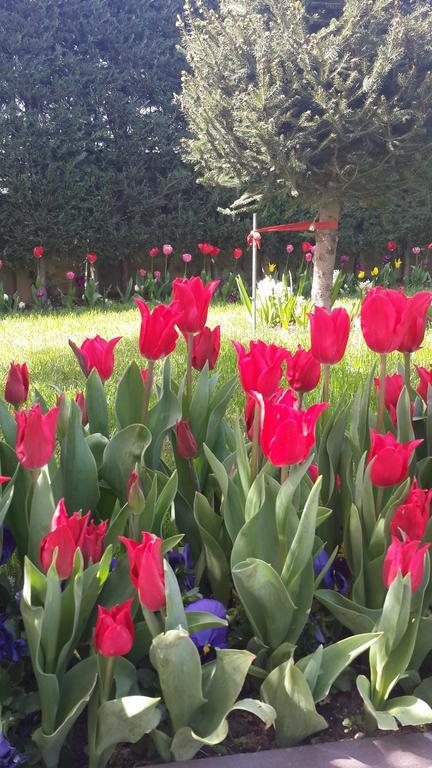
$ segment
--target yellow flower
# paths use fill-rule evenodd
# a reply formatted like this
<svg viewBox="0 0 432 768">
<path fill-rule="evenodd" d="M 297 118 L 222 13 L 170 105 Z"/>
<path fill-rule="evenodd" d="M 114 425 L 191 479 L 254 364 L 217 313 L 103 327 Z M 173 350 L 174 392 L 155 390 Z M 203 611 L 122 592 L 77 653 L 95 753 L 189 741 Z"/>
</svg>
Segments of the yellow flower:
<svg viewBox="0 0 432 768">
<path fill-rule="evenodd" d="M 396 269 L 400 269 L 402 262 L 400 258 L 398 258 L 397 260 L 396 258 L 394 265 Z"/>
<path fill-rule="evenodd" d="M 379 272 L 378 267 L 375 266 L 371 271 L 371 275 L 373 276 L 377 276 Z"/>
<path fill-rule="evenodd" d="M 274 272 L 276 268 L 276 264 L 274 263 L 269 263 L 268 266 L 269 272 L 272 273 Z"/>
<path fill-rule="evenodd" d="M 364 271 L 360 271 L 358 274 L 358 278 L 360 279 L 364 279 L 365 275 L 365 272 Z"/>
</svg>

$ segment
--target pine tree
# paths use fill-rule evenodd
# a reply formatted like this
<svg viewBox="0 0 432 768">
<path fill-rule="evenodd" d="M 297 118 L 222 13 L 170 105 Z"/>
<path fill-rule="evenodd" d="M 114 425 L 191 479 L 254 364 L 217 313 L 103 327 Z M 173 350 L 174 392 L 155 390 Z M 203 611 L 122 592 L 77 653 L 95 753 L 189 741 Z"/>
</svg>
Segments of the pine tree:
<svg viewBox="0 0 432 768">
<path fill-rule="evenodd" d="M 432 119 L 432 8 L 427 0 L 347 0 L 340 15 L 314 30 L 306 0 L 221 0 L 220 9 L 209 11 L 200 0 L 187 0 L 183 33 L 188 69 L 183 78 L 182 103 L 191 135 L 184 145 L 185 157 L 194 164 L 204 184 L 225 186 L 240 195 L 233 207 L 241 210 L 283 191 L 289 200 L 312 206 L 321 220 L 339 218 L 343 204 L 376 204 L 411 184 L 421 184 L 431 163 Z M 312 299 L 318 304 L 329 304 L 338 234 L 317 232 Z"/>
</svg>

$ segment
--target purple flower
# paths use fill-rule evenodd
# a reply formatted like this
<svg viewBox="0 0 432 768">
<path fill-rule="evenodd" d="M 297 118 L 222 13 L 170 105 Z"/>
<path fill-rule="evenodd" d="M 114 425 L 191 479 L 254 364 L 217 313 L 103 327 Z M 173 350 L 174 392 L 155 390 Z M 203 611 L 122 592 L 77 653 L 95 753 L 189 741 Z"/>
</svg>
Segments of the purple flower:
<svg viewBox="0 0 432 768">
<path fill-rule="evenodd" d="M 21 639 L 16 639 L 10 630 L 6 625 L 6 615 L 0 615 L 0 662 L 17 662 L 21 657 L 27 653 L 26 643 Z"/>
<path fill-rule="evenodd" d="M 233 293 L 231 293 L 228 297 L 228 302 L 232 303 L 236 303 L 238 299 L 237 295 Z"/>
<path fill-rule="evenodd" d="M 0 566 L 4 565 L 10 558 L 15 550 L 16 546 L 16 541 L 10 530 L 6 524 L 1 525 L 2 535 L 2 542 L 0 560 Z"/>
<path fill-rule="evenodd" d="M 168 560 L 171 567 L 176 571 L 176 575 L 181 589 L 186 591 L 193 589 L 195 582 L 195 575 L 189 572 L 193 570 L 193 562 L 189 544 L 185 544 L 183 551 L 168 551 Z"/>
<path fill-rule="evenodd" d="M 41 288 L 36 290 L 36 296 L 40 298 L 45 296 L 45 290 Z"/>
<path fill-rule="evenodd" d="M 390 263 L 391 259 L 391 256 L 388 254 L 386 254 L 381 257 L 382 262 L 384 265 Z"/>
<path fill-rule="evenodd" d="M 85 276 L 83 275 L 76 275 L 75 278 L 75 283 L 78 288 L 84 288 L 85 284 Z"/>
<path fill-rule="evenodd" d="M 208 658 L 210 653 L 217 648 L 226 648 L 229 630 L 228 626 L 203 630 L 191 634 L 190 637 L 203 657 Z M 227 611 L 224 605 L 219 601 L 212 599 L 201 599 L 185 607 L 186 612 L 190 611 L 205 612 L 210 613 L 222 619 L 227 619 Z"/>
<path fill-rule="evenodd" d="M 340 264 L 343 265 L 347 264 L 349 262 L 350 258 L 348 255 L 341 255 L 340 260 Z"/>
<path fill-rule="evenodd" d="M 341 556 L 337 556 L 323 577 L 322 582 L 327 589 L 335 590 L 339 592 L 343 595 L 347 595 L 349 590 L 350 582 L 350 573 L 345 558 Z M 329 561 L 327 553 L 323 550 L 314 558 L 314 569 L 315 577 L 317 577 Z"/>
<path fill-rule="evenodd" d="M 0 764 L 1 768 L 12 768 L 15 766 L 21 765 L 26 759 L 26 757 L 18 754 L 16 748 L 12 746 L 8 740 L 4 735 L 0 733 Z"/>
</svg>

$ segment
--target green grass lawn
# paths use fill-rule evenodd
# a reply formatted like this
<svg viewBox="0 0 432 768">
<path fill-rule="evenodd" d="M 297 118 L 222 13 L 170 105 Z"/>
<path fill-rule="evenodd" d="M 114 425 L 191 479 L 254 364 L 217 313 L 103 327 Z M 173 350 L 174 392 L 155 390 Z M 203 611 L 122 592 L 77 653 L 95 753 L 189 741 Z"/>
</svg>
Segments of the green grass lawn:
<svg viewBox="0 0 432 768">
<path fill-rule="evenodd" d="M 107 339 L 120 335 L 124 337 L 115 350 L 116 366 L 114 376 L 106 385 L 108 400 L 112 403 L 116 383 L 130 361 L 134 359 L 146 366 L 139 354 L 138 343 L 140 319 L 138 310 L 134 307 L 128 308 L 117 307 L 103 310 L 81 310 L 71 313 L 61 312 L 44 315 L 40 314 L 6 316 L 0 320 L 1 337 L 0 354 L 0 394 L 2 394 L 9 361 L 27 362 L 30 368 L 31 384 L 38 389 L 51 405 L 56 399 L 53 387 L 73 393 L 84 388 L 84 379 L 76 360 L 68 344 L 69 338 L 80 344 L 84 338 L 98 334 Z M 250 320 L 242 305 L 215 305 L 210 310 L 208 324 L 212 327 L 220 323 L 222 332 L 222 342 L 218 368 L 223 381 L 236 373 L 236 354 L 229 340 L 234 338 L 246 344 L 251 337 Z M 365 347 L 357 320 L 354 324 L 347 352 L 343 360 L 332 372 L 332 397 L 333 403 L 342 392 L 353 396 L 359 384 L 370 371 L 377 358 Z M 259 327 L 257 337 L 267 342 L 274 342 L 294 351 L 298 343 L 309 346 L 309 332 L 295 328 L 286 331 L 282 329 Z M 185 342 L 181 337 L 172 358 L 174 376 L 179 377 L 185 373 Z M 432 363 L 431 341 L 432 333 L 429 332 L 422 349 L 414 355 L 416 363 L 428 366 Z M 230 406 L 230 413 L 243 406 L 244 398 L 239 384 L 237 393 Z M 395 372 L 399 357 L 394 354 L 389 363 L 389 372 Z M 156 370 L 160 370 L 162 363 L 158 363 Z"/>
</svg>

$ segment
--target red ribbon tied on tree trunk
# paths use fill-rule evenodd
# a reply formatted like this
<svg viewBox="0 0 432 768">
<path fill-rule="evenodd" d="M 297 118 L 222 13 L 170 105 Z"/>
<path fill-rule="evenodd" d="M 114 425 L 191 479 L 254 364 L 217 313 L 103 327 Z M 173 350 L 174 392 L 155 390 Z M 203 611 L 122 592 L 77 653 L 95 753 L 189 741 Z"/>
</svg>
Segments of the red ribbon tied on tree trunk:
<svg viewBox="0 0 432 768">
<path fill-rule="evenodd" d="M 254 231 L 252 230 L 247 237 L 247 243 L 250 247 L 250 245 L 254 245 L 259 249 L 260 249 L 261 243 L 261 235 L 258 231 Z"/>
</svg>

